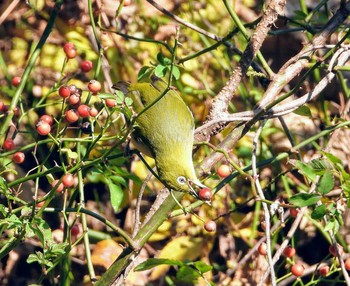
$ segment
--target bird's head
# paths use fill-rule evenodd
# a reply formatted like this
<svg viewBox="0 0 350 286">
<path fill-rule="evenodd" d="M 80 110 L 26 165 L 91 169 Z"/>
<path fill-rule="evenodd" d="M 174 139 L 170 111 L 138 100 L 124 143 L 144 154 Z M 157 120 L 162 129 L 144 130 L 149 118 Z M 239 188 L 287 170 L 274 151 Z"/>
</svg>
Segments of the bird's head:
<svg viewBox="0 0 350 286">
<path fill-rule="evenodd" d="M 196 196 L 199 189 L 204 188 L 208 188 L 200 182 L 196 176 L 195 173 L 192 162 L 189 164 L 179 164 L 179 162 L 174 162 L 173 166 L 169 166 L 172 164 L 168 159 L 166 168 L 163 167 L 159 168 L 158 166 L 158 173 L 161 180 L 166 186 L 176 191 L 190 193 Z"/>
</svg>

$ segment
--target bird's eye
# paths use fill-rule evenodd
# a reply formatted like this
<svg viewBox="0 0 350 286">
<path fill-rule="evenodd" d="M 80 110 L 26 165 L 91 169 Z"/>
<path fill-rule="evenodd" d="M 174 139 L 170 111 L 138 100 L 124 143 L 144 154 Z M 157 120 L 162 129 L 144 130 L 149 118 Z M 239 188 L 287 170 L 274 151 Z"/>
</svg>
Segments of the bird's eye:
<svg viewBox="0 0 350 286">
<path fill-rule="evenodd" d="M 181 176 L 177 178 L 177 182 L 181 185 L 187 184 L 186 183 L 187 181 L 185 177 Z"/>
</svg>

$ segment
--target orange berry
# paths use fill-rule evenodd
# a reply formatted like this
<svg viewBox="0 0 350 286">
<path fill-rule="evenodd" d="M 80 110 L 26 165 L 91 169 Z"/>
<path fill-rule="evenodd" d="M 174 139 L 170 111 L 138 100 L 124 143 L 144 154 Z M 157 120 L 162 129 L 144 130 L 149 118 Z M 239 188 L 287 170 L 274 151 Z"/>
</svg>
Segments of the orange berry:
<svg viewBox="0 0 350 286">
<path fill-rule="evenodd" d="M 68 173 L 64 175 L 62 179 L 62 182 L 65 187 L 68 188 L 72 186 L 73 186 L 74 182 L 74 178 L 72 174 Z"/>
<path fill-rule="evenodd" d="M 60 183 L 57 187 L 56 192 L 59 193 L 63 192 L 64 188 L 64 187 L 63 183 Z M 51 184 L 52 188 L 55 188 L 59 181 L 57 178 L 56 180 L 54 180 Z"/>
<path fill-rule="evenodd" d="M 294 276 L 299 277 L 303 275 L 304 271 L 304 266 L 300 264 L 294 264 L 291 269 L 291 272 Z"/>
<path fill-rule="evenodd" d="M 320 267 L 319 270 L 319 274 L 322 276 L 327 276 L 330 270 L 329 266 L 327 265 Z"/>
<path fill-rule="evenodd" d="M 350 271 L 350 258 L 347 258 L 344 263 L 345 267 L 346 270 Z"/>
<path fill-rule="evenodd" d="M 230 167 L 228 165 L 222 164 L 224 165 L 219 166 L 217 170 L 217 174 L 221 177 L 224 178 L 228 177 L 231 173 Z"/>
<path fill-rule="evenodd" d="M 283 255 L 288 258 L 292 258 L 296 253 L 296 249 L 290 246 L 287 246 L 283 251 Z"/>
<path fill-rule="evenodd" d="M 20 164 L 24 162 L 25 158 L 25 154 L 22 152 L 16 152 L 13 156 L 13 161 L 18 164 Z"/>
<path fill-rule="evenodd" d="M 264 255 L 264 257 L 267 253 L 267 246 L 265 242 L 264 242 L 260 244 L 258 248 L 258 252 L 260 255 Z"/>
</svg>

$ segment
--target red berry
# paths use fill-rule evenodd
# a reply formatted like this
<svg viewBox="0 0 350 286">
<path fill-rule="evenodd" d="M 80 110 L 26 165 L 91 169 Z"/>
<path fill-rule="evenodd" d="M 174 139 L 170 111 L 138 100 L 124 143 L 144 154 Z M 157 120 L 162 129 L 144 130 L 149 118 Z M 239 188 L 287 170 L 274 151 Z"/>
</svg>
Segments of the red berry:
<svg viewBox="0 0 350 286">
<path fill-rule="evenodd" d="M 320 267 L 319 270 L 319 274 L 322 276 L 327 276 L 330 270 L 329 266 L 327 265 Z"/>
<path fill-rule="evenodd" d="M 108 99 L 105 100 L 106 105 L 109 107 L 111 107 L 111 108 L 116 106 L 116 100 L 108 98 Z"/>
<path fill-rule="evenodd" d="M 74 183 L 74 178 L 72 174 L 68 173 L 64 175 L 62 179 L 62 181 L 63 185 L 67 188 L 71 187 Z"/>
<path fill-rule="evenodd" d="M 20 164 L 24 162 L 25 158 L 25 154 L 22 152 L 16 152 L 13 156 L 13 161 L 18 164 Z"/>
<path fill-rule="evenodd" d="M 71 95 L 71 91 L 69 87 L 64 85 L 65 86 L 61 86 L 59 89 L 59 94 L 62 98 L 66 98 L 70 96 Z"/>
<path fill-rule="evenodd" d="M 90 108 L 89 113 L 90 116 L 92 117 L 96 117 L 98 113 L 98 111 L 95 107 L 91 107 L 93 108 Z"/>
<path fill-rule="evenodd" d="M 88 72 L 92 69 L 93 65 L 92 62 L 88 60 L 85 60 L 81 62 L 80 67 L 83 72 Z"/>
<path fill-rule="evenodd" d="M 90 91 L 95 94 L 96 93 L 98 93 L 101 89 L 101 83 L 99 81 L 95 80 L 91 80 L 88 84 L 88 87 L 89 91 Z"/>
<path fill-rule="evenodd" d="M 64 51 L 74 48 L 75 48 L 75 45 L 73 43 L 69 42 L 68 42 L 66 43 L 65 43 L 63 47 Z"/>
<path fill-rule="evenodd" d="M 69 101 L 71 105 L 75 105 L 80 104 L 81 100 L 80 96 L 78 94 L 74 93 L 75 94 L 71 94 L 69 98 Z"/>
<path fill-rule="evenodd" d="M 73 123 L 77 121 L 78 121 L 79 117 L 79 115 L 78 111 L 74 109 L 69 109 L 71 110 L 67 110 L 65 113 L 66 120 L 71 123 Z"/>
<path fill-rule="evenodd" d="M 40 121 L 42 121 L 47 123 L 51 126 L 53 124 L 53 120 L 52 116 L 45 114 L 40 117 Z"/>
<path fill-rule="evenodd" d="M 212 220 L 207 221 L 204 225 L 204 229 L 208 232 L 215 232 L 216 230 L 216 223 Z"/>
<path fill-rule="evenodd" d="M 14 76 L 16 77 L 13 77 L 12 82 L 13 86 L 17 87 L 20 83 L 21 79 L 22 78 L 18 76 Z"/>
<path fill-rule="evenodd" d="M 131 0 L 124 0 L 124 5 L 123 3 L 124 7 L 130 6 L 129 5 L 131 4 Z"/>
<path fill-rule="evenodd" d="M 65 44 L 63 48 L 66 55 L 68 59 L 71 59 L 76 57 L 77 53 L 77 51 L 75 45 L 72 43 L 69 42 Z"/>
<path fill-rule="evenodd" d="M 199 199 L 203 200 L 204 201 L 210 201 L 212 198 L 212 193 L 210 189 L 208 188 L 203 188 L 199 190 L 198 195 Z"/>
<path fill-rule="evenodd" d="M 39 134 L 43 136 L 47 135 L 49 134 L 51 130 L 51 125 L 44 121 L 42 121 L 41 120 L 37 123 L 36 128 L 36 129 L 38 133 Z"/>
<path fill-rule="evenodd" d="M 230 167 L 227 165 L 223 165 L 219 166 L 217 170 L 217 174 L 221 177 L 224 178 L 228 177 L 231 173 Z"/>
<path fill-rule="evenodd" d="M 15 144 L 13 140 L 9 138 L 8 138 L 4 141 L 3 148 L 7 151 L 8 151 L 12 150 L 15 146 Z"/>
<path fill-rule="evenodd" d="M 299 277 L 303 275 L 304 271 L 304 266 L 300 264 L 294 264 L 291 268 L 291 272 L 294 276 Z"/>
<path fill-rule="evenodd" d="M 89 115 L 89 110 L 90 110 L 89 106 L 83 104 L 79 106 L 77 110 L 80 116 L 83 117 L 88 117 Z"/>
<path fill-rule="evenodd" d="M 57 187 L 56 191 L 57 193 L 61 193 L 64 189 L 64 187 L 63 183 L 60 183 Z M 54 187 L 58 184 L 59 180 L 57 179 L 55 180 L 51 183 L 52 188 L 56 188 Z"/>
<path fill-rule="evenodd" d="M 44 205 L 45 201 L 40 201 L 42 202 L 38 202 L 36 205 L 37 208 L 40 208 Z"/>
<path fill-rule="evenodd" d="M 347 258 L 344 263 L 345 267 L 346 270 L 350 271 L 350 258 Z"/>
<path fill-rule="evenodd" d="M 292 258 L 296 253 L 296 249 L 290 246 L 287 246 L 283 251 L 283 255 L 288 258 Z"/>
<path fill-rule="evenodd" d="M 299 209 L 297 208 L 291 208 L 290 211 L 290 216 L 291 216 L 295 218 L 296 218 L 299 212 Z"/>
<path fill-rule="evenodd" d="M 0 112 L 3 111 L 5 105 L 3 101 L 0 100 Z"/>
<path fill-rule="evenodd" d="M 258 253 L 261 255 L 265 256 L 267 253 L 267 246 L 265 242 L 264 242 L 260 244 L 258 248 Z"/>
<path fill-rule="evenodd" d="M 337 253 L 335 248 L 333 244 L 332 243 L 329 247 L 329 251 L 333 256 L 337 256 Z M 338 244 L 337 243 L 337 248 L 340 255 L 343 255 L 344 254 L 344 250 L 342 246 Z"/>
<path fill-rule="evenodd" d="M 71 235 L 74 236 L 78 236 L 79 232 L 80 234 L 80 229 L 78 224 L 74 224 L 71 228 Z"/>
</svg>

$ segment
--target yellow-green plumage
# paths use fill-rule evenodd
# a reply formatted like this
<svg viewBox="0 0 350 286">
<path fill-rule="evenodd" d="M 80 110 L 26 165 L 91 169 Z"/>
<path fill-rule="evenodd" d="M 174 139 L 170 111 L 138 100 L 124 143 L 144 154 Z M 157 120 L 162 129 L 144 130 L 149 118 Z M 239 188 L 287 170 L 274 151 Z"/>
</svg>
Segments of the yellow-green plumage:
<svg viewBox="0 0 350 286">
<path fill-rule="evenodd" d="M 164 184 L 173 190 L 191 192 L 191 183 L 198 186 L 202 186 L 195 174 L 192 158 L 194 124 L 194 120 L 191 112 L 180 96 L 176 91 L 171 89 L 158 101 L 137 118 L 135 129 L 132 135 L 134 143 L 139 150 L 147 155 L 151 155 L 155 160 L 159 177 Z M 121 82 L 113 86 L 119 89 L 133 100 L 133 108 L 137 115 L 142 112 L 145 108 L 153 103 L 163 92 L 166 89 L 167 85 L 164 81 L 156 77 L 152 77 L 151 82 L 141 82 L 133 84 L 129 84 Z"/>
</svg>

